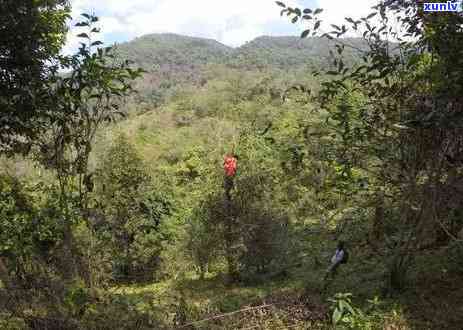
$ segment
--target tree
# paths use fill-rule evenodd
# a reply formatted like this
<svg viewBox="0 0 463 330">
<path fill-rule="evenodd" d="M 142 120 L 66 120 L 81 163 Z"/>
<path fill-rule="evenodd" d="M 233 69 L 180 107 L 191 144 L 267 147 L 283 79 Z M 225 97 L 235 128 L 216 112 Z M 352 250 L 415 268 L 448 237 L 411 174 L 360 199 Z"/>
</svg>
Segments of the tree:
<svg viewBox="0 0 463 330">
<path fill-rule="evenodd" d="M 154 268 L 159 264 L 159 255 L 162 247 L 161 243 L 168 238 L 166 233 L 161 230 L 161 221 L 164 215 L 169 213 L 170 206 L 165 198 L 155 191 L 149 174 L 133 145 L 129 143 L 126 136 L 119 135 L 107 152 L 98 171 L 97 181 L 98 185 L 97 190 L 98 194 L 97 201 L 104 211 L 106 222 L 102 229 L 102 234 L 106 231 L 110 233 L 115 255 L 114 267 L 116 274 L 124 279 L 137 279 L 133 276 L 143 275 L 152 276 Z"/>
<path fill-rule="evenodd" d="M 61 57 L 57 66 L 68 71 L 67 75 L 54 72 L 48 80 L 45 103 L 48 108 L 46 112 L 47 126 L 40 136 L 33 143 L 36 159 L 47 168 L 52 169 L 56 174 L 60 192 L 61 221 L 64 226 L 64 248 L 67 254 L 65 272 L 67 278 L 71 278 L 74 272 L 72 253 L 73 248 L 72 227 L 80 217 L 87 217 L 88 194 L 91 189 L 91 175 L 88 171 L 88 163 L 93 141 L 98 130 L 104 123 L 113 121 L 116 117 L 125 115 L 120 109 L 123 99 L 132 92 L 131 82 L 141 75 L 141 70 L 131 68 L 129 61 L 119 61 L 110 47 L 100 48 L 101 42 L 93 39 L 94 35 L 100 31 L 94 25 L 99 19 L 95 16 L 83 14 L 84 20 L 76 25 L 87 28 L 88 32 L 78 35 L 83 41 L 76 55 Z"/>
<path fill-rule="evenodd" d="M 24 269 L 21 264 L 21 260 L 25 260 L 24 256 L 31 254 L 32 244 L 32 235 L 30 235 L 31 225 L 32 220 L 36 212 L 30 200 L 31 198 L 25 193 L 25 189 L 19 181 L 14 178 L 4 175 L 0 175 L 0 230 L 1 234 L 0 255 L 0 279 L 7 288 L 12 285 L 13 281 L 10 275 L 15 269 L 16 276 L 15 280 L 24 275 L 22 271 Z M 4 260 L 7 261 L 5 266 Z"/>
<path fill-rule="evenodd" d="M 345 136 L 349 136 L 349 123 L 356 122 L 359 128 L 359 135 L 341 148 L 362 161 L 355 166 L 368 172 L 374 185 L 369 198 L 373 205 L 378 201 L 388 206 L 389 217 L 394 229 L 389 234 L 383 259 L 388 263 L 388 288 L 393 289 L 403 288 L 405 276 L 415 253 L 430 244 L 435 244 L 435 239 L 443 232 L 448 239 L 454 238 L 462 224 L 451 227 L 453 216 L 452 208 L 462 204 L 452 197 L 452 191 L 460 191 L 461 183 L 455 174 L 463 164 L 460 155 L 462 142 L 461 138 L 463 81 L 463 15 L 459 12 L 445 13 L 425 13 L 421 3 L 414 1 L 391 1 L 378 2 L 371 14 L 358 20 L 348 17 L 343 25 L 332 25 L 334 30 L 321 36 L 334 40 L 337 55 L 333 55 L 333 65 L 336 69 L 325 73 L 334 79 L 322 83 L 322 90 L 311 100 L 327 110 L 339 94 L 357 92 L 366 97 L 358 112 L 346 109 L 343 116 L 338 116 L 339 112 L 330 112 L 330 118 Z M 356 48 L 340 37 L 355 31 L 361 32 L 367 49 L 357 49 L 363 62 L 360 66 L 347 67 L 343 61 L 344 48 Z M 303 16 L 301 9 L 286 7 L 283 3 L 284 11 L 293 16 L 293 22 L 301 19 L 314 24 L 300 36 L 318 35 L 321 22 L 315 15 Z M 395 17 L 400 26 L 395 27 L 390 17 Z M 314 14 L 322 11 L 306 9 Z M 386 197 L 377 198 L 378 194 Z"/>
<path fill-rule="evenodd" d="M 5 0 L 0 3 L 0 145 L 0 153 L 28 152 L 29 142 L 41 132 L 45 126 L 46 116 L 46 97 L 45 93 L 51 76 L 56 73 L 54 65 L 59 57 L 59 53 L 64 43 L 67 30 L 66 25 L 70 10 L 68 0 L 37 1 L 19 0 Z"/>
</svg>

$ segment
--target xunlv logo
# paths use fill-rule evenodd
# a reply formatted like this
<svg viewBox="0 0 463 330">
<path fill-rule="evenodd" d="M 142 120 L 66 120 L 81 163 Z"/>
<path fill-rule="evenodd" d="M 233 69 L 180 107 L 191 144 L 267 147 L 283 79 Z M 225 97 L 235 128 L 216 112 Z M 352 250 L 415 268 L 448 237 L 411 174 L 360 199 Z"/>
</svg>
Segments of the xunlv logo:
<svg viewBox="0 0 463 330">
<path fill-rule="evenodd" d="M 456 12 L 458 9 L 459 4 L 460 3 L 447 1 L 446 3 L 424 3 L 424 11 L 427 12 Z"/>
</svg>

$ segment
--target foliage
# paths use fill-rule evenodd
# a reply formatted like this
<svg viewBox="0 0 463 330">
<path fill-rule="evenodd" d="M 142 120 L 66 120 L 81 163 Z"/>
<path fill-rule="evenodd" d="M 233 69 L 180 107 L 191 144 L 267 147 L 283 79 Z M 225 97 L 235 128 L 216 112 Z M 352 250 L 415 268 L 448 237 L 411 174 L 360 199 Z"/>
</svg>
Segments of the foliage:
<svg viewBox="0 0 463 330">
<path fill-rule="evenodd" d="M 0 206 L 1 231 L 2 236 L 1 241 L 1 255 L 14 255 L 22 252 L 26 254 L 31 252 L 32 244 L 32 236 L 25 234 L 30 231 L 29 225 L 34 216 L 35 210 L 28 197 L 22 184 L 17 179 L 3 175 L 0 178 Z"/>
<path fill-rule="evenodd" d="M 140 75 L 141 71 L 130 68 L 128 62 L 118 63 L 114 55 L 109 53 L 111 48 L 99 48 L 102 42 L 92 40 L 92 36 L 99 31 L 95 25 L 99 18 L 83 13 L 85 20 L 76 25 L 88 28 L 88 33 L 83 33 L 78 36 L 84 40 L 77 54 L 61 58 L 57 66 L 70 70 L 68 75 L 60 75 L 56 73 L 52 75 L 48 91 L 48 112 L 49 124 L 45 132 L 34 143 L 36 147 L 36 159 L 47 168 L 55 171 L 60 190 L 59 199 L 62 221 L 64 225 L 64 235 L 63 246 L 67 262 L 63 268 L 65 277 L 69 279 L 76 273 L 72 263 L 73 245 L 72 228 L 75 217 L 71 216 L 78 210 L 85 214 L 88 203 L 88 193 L 92 188 L 91 176 L 88 172 L 88 164 L 93 141 L 97 131 L 105 121 L 114 120 L 115 116 L 120 115 L 118 100 L 127 95 L 132 91 L 130 82 Z"/>
<path fill-rule="evenodd" d="M 60 23 L 68 9 L 53 1 L 42 11 L 40 1 L 32 3 L 31 12 L 19 20 L 17 10 L 10 6 L 1 20 L 26 21 L 45 34 L 40 54 L 24 48 L 31 61 L 19 64 L 17 81 L 30 76 L 19 99 L 6 99 L 5 119 L 18 123 L 22 105 L 34 100 L 23 126 L 14 136 L 7 132 L 0 138 L 4 151 L 21 151 L 12 136 L 32 146 L 33 157 L 10 159 L 0 175 L 0 323 L 2 327 L 61 328 L 169 328 L 181 326 L 194 328 L 343 328 L 362 329 L 397 328 L 457 328 L 462 322 L 457 303 L 463 298 L 457 284 L 461 282 L 460 164 L 461 52 L 461 14 L 425 14 L 415 1 L 382 1 L 369 16 L 357 20 L 350 18 L 322 34 L 321 9 L 292 8 L 279 1 L 279 9 L 293 21 L 309 24 L 300 37 L 260 37 L 235 50 L 210 40 L 168 34 L 144 36 L 109 50 L 95 40 L 97 18 L 87 14 L 78 25 L 88 30 L 79 36 L 83 42 L 76 56 L 57 56 L 63 36 Z M 324 293 L 318 290 L 336 242 L 344 239 L 352 256 L 330 288 L 330 292 L 354 292 L 358 301 L 349 294 L 335 295 L 331 326 Z M 230 153 L 238 155 L 238 169 L 229 194 L 224 194 L 223 155 Z M 367 297 L 393 292 L 401 296 L 388 296 L 368 302 Z M 391 16 L 398 17 L 397 31 L 392 28 Z M 7 49 L 15 50 L 10 37 L 6 36 Z M 245 283 L 225 282 L 227 270 L 231 278 Z M 150 72 L 141 77 L 140 65 Z M 21 36 L 29 25 L 17 29 Z M 11 28 L 12 24 L 0 28 L 1 33 Z M 34 16 L 38 7 L 43 19 Z"/>
<path fill-rule="evenodd" d="M 56 73 L 53 65 L 58 59 L 60 50 L 64 43 L 67 30 L 66 21 L 69 17 L 69 1 L 65 0 L 43 1 L 7 0 L 0 3 L 0 37 L 1 43 L 0 50 L 1 66 L 0 77 L 0 106 L 1 110 L 0 117 L 0 152 L 10 154 L 16 152 L 26 153 L 30 148 L 30 142 L 39 135 L 46 125 L 46 105 L 47 97 L 46 92 L 50 82 L 50 76 Z"/>
<path fill-rule="evenodd" d="M 332 25 L 333 31 L 323 34 L 326 38 L 336 41 L 337 54 L 332 61 L 337 70 L 324 72 L 334 79 L 322 83 L 322 89 L 311 101 L 319 103 L 322 108 L 329 108 L 339 94 L 360 92 L 364 99 L 357 110 L 343 106 L 344 115 L 335 112 L 330 114 L 330 119 L 342 125 L 336 128 L 341 129 L 344 154 L 359 160 L 354 166 L 369 173 L 372 191 L 377 191 L 368 198 L 376 209 L 375 227 L 384 223 L 384 216 L 378 217 L 382 208 L 375 196 L 384 194 L 388 197 L 380 201 L 388 206 L 390 212 L 400 219 L 395 225 L 395 230 L 387 235 L 383 243 L 391 253 L 387 256 L 389 270 L 388 285 L 392 290 L 404 288 L 406 274 L 415 253 L 420 247 L 442 239 L 442 229 L 448 236 L 444 241 L 455 235 L 459 227 L 453 227 L 454 231 L 448 227 L 452 201 L 445 202 L 435 196 L 448 196 L 448 190 L 458 189 L 459 181 L 454 179 L 454 174 L 460 164 L 450 160 L 454 159 L 454 152 L 458 149 L 460 132 L 457 123 L 456 109 L 461 108 L 461 71 L 452 69 L 459 59 L 454 58 L 454 54 L 461 54 L 461 14 L 455 13 L 445 16 L 424 13 L 421 4 L 414 1 L 391 1 L 377 4 L 369 16 L 357 20 L 347 17 L 345 25 Z M 288 14 L 293 16 L 295 21 L 301 19 L 313 24 L 313 34 L 317 36 L 321 21 L 315 16 L 303 17 L 299 8 L 288 8 Z M 349 43 L 348 39 L 334 39 L 356 31 L 361 32 L 367 47 L 361 50 Z M 363 64 L 356 66 L 346 65 L 343 56 L 345 49 L 356 49 L 363 60 Z M 393 30 L 390 15 L 397 15 L 398 28 Z M 353 140 L 348 136 L 353 132 L 351 124 L 356 122 L 357 132 Z M 440 82 L 448 80 L 452 86 L 444 89 Z M 449 32 L 452 37 L 452 41 L 445 39 Z M 351 181 L 353 176 L 347 173 Z"/>
<path fill-rule="evenodd" d="M 301 71 L 307 68 L 315 69 L 320 67 L 331 66 L 331 57 L 327 53 L 334 48 L 331 41 L 316 37 L 309 39 L 301 40 L 296 37 L 275 37 L 269 36 L 259 37 L 237 48 L 232 48 L 213 40 L 166 33 L 167 34 L 152 34 L 143 36 L 117 46 L 115 52 L 122 58 L 132 61 L 145 70 L 146 74 L 141 78 L 137 80 L 136 87 L 139 92 L 133 99 L 138 103 L 143 104 L 143 108 L 158 107 L 169 103 L 176 95 L 190 89 L 194 86 L 192 98 L 196 92 L 211 80 L 217 77 L 217 70 L 221 70 L 220 76 L 224 75 L 224 68 L 230 74 L 232 69 L 240 73 L 247 71 L 267 71 L 276 73 L 282 78 L 289 73 L 299 76 L 299 80 L 306 78 Z M 345 62 L 351 64 L 359 63 L 355 51 L 347 50 Z M 349 41 L 361 49 L 365 47 L 363 41 L 357 38 L 353 38 Z M 277 89 L 286 89 L 290 84 L 281 85 Z M 240 83 L 247 83 L 247 80 L 239 80 Z"/>
<path fill-rule="evenodd" d="M 97 225 L 103 234 L 109 231 L 111 235 L 111 242 L 114 247 L 113 254 L 115 258 L 114 263 L 118 276 L 131 278 L 137 274 L 137 269 L 143 273 L 153 273 L 159 262 L 159 254 L 164 240 L 168 239 L 167 232 L 161 232 L 161 221 L 164 215 L 168 213 L 170 208 L 168 201 L 163 199 L 161 195 L 157 193 L 151 183 L 151 179 L 145 168 L 141 159 L 134 148 L 122 134 L 114 142 L 113 146 L 109 148 L 99 170 L 98 168 L 96 205 L 104 210 L 105 221 Z"/>
<path fill-rule="evenodd" d="M 43 269 L 43 264 L 46 263 L 51 272 L 55 261 L 60 257 L 54 254 L 62 239 L 63 226 L 54 219 L 55 214 L 53 208 L 53 197 L 39 198 L 40 193 L 50 193 L 47 186 L 33 187 L 28 183 L 6 175 L 0 175 L 0 194 L 1 198 L 0 225 L 2 240 L 0 256 L 5 262 L 6 269 L 0 269 L 1 279 L 7 287 L 15 284 L 19 286 L 32 286 L 46 280 L 48 271 Z M 34 191 L 40 190 L 38 194 Z"/>
<path fill-rule="evenodd" d="M 213 224 L 213 219 L 207 216 L 207 205 L 206 203 L 195 210 L 191 217 L 187 227 L 188 239 L 186 249 L 187 253 L 190 255 L 195 264 L 199 267 L 200 275 L 203 279 L 208 269 L 209 265 L 213 264 L 217 259 L 223 249 L 223 242 L 219 227 Z"/>
<path fill-rule="evenodd" d="M 461 241 L 453 241 L 448 247 L 448 265 L 450 266 L 450 270 L 460 273 L 463 273 L 463 262 L 462 264 L 463 246 L 461 242 Z"/>
<path fill-rule="evenodd" d="M 383 317 L 384 317 L 379 309 L 380 301 L 376 296 L 373 300 L 368 300 L 369 305 L 364 312 L 359 308 L 354 307 L 352 301 L 352 294 L 348 293 L 338 293 L 333 298 L 328 300 L 332 303 L 332 311 L 333 309 L 332 319 L 333 325 L 338 329 L 379 329 L 383 328 L 384 321 Z"/>
<path fill-rule="evenodd" d="M 271 193 L 276 191 L 271 185 L 272 174 L 261 167 L 264 155 L 251 153 L 255 150 L 246 149 L 257 140 L 251 137 L 245 137 L 240 145 L 239 173 L 234 183 L 235 187 L 232 193 L 231 201 L 227 201 L 223 192 L 219 190 L 210 194 L 193 214 L 190 229 L 190 247 L 201 269 L 218 253 L 227 260 L 229 271 L 232 276 L 250 279 L 267 274 L 275 274 L 283 270 L 291 261 L 291 250 L 294 244 L 290 244 L 291 236 L 291 225 L 282 212 L 271 205 L 274 199 L 269 198 Z"/>
</svg>

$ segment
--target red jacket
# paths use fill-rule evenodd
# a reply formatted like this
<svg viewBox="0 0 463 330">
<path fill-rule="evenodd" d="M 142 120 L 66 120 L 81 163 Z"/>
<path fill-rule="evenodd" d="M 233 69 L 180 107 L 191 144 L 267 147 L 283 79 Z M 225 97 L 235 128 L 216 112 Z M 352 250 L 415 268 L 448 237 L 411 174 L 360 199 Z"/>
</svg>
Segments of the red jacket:
<svg viewBox="0 0 463 330">
<path fill-rule="evenodd" d="M 236 174 L 237 166 L 237 159 L 231 156 L 225 156 L 224 161 L 224 169 L 226 176 L 231 177 L 235 175 Z"/>
</svg>

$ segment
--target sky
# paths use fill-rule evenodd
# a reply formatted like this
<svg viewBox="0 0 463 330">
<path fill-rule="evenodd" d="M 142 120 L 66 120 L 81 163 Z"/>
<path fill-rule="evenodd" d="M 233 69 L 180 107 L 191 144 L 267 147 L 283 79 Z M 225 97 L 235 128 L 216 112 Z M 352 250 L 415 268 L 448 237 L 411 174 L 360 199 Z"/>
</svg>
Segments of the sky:
<svg viewBox="0 0 463 330">
<path fill-rule="evenodd" d="M 240 46 L 261 35 L 282 36 L 298 35 L 305 29 L 302 23 L 292 24 L 286 16 L 280 17 L 280 9 L 273 0 L 71 0 L 73 8 L 72 15 L 76 20 L 82 12 L 95 13 L 100 19 L 101 33 L 98 38 L 107 44 L 126 42 L 140 36 L 152 33 L 176 33 L 190 36 L 210 38 L 232 47 Z M 377 0 L 281 0 L 291 7 L 308 8 L 324 8 L 321 18 L 323 22 L 322 27 L 341 23 L 346 16 L 357 18 L 367 15 Z M 64 53 L 71 53 L 77 48 L 79 40 L 76 35 L 82 31 L 73 27 L 70 31 Z M 76 22 L 71 22 L 71 26 Z"/>
</svg>

